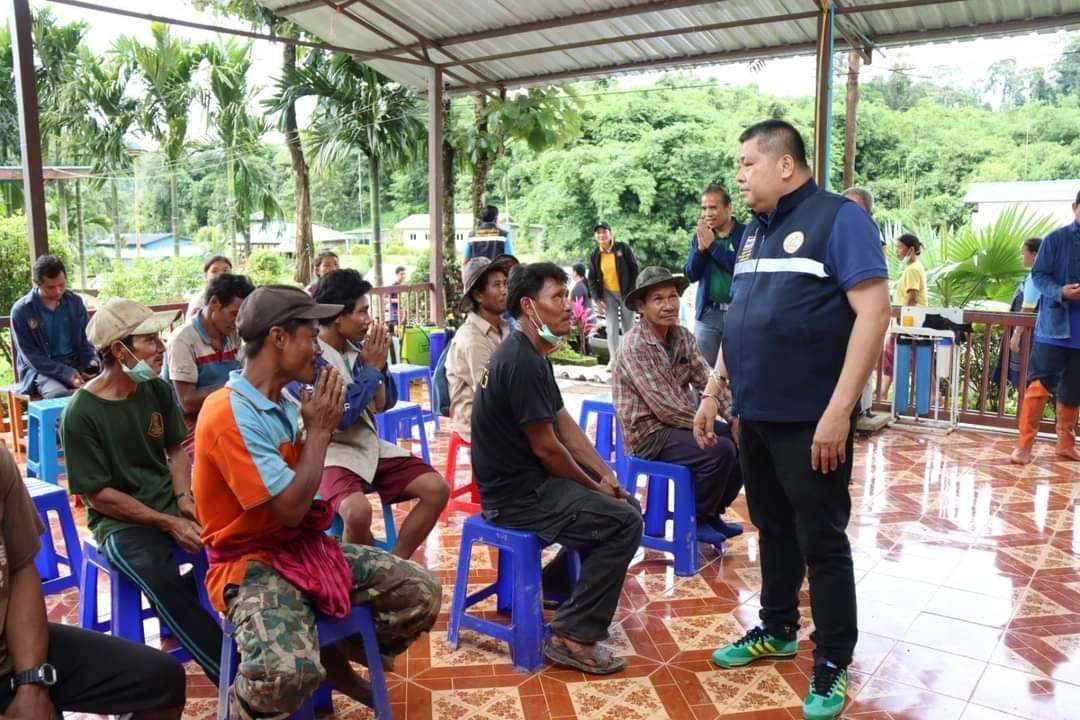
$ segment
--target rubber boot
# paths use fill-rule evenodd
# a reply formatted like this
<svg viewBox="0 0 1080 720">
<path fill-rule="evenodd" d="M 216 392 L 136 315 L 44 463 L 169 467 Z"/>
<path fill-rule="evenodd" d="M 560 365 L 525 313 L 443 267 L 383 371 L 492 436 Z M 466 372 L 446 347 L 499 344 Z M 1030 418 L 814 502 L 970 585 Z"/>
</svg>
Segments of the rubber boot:
<svg viewBox="0 0 1080 720">
<path fill-rule="evenodd" d="M 1049 392 L 1038 379 L 1029 384 L 1026 389 L 1018 420 L 1019 439 L 1009 461 L 1015 464 L 1027 464 L 1031 462 L 1032 448 L 1045 408 L 1050 396 Z"/>
<path fill-rule="evenodd" d="M 1075 448 L 1076 438 L 1076 427 L 1080 408 L 1063 404 L 1059 402 L 1056 406 L 1056 426 L 1057 438 L 1056 455 L 1061 458 L 1080 462 L 1080 452 Z"/>
</svg>

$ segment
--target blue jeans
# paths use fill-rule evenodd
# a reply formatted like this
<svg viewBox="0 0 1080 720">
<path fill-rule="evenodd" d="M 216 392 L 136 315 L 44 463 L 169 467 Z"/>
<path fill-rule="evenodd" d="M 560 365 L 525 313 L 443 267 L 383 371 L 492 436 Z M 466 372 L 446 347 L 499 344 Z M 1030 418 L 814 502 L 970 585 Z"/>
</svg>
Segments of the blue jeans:
<svg viewBox="0 0 1080 720">
<path fill-rule="evenodd" d="M 713 305 L 707 305 L 700 318 L 696 320 L 694 327 L 695 338 L 700 351 L 710 366 L 714 366 L 720 349 L 725 324 L 726 310 L 722 310 Z"/>
</svg>

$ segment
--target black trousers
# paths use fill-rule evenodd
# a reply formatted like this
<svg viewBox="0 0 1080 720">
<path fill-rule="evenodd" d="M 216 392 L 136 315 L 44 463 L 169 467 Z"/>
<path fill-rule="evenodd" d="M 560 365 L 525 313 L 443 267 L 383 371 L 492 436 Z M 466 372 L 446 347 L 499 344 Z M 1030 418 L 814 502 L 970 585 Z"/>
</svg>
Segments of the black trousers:
<svg viewBox="0 0 1080 720">
<path fill-rule="evenodd" d="M 57 710 L 104 715 L 121 715 L 129 713 L 149 712 L 183 707 L 186 695 L 186 678 L 182 665 L 166 653 L 111 636 L 66 625 L 49 623 L 47 661 L 57 669 L 58 682 L 49 689 L 50 699 Z M 6 676 L 0 679 L 0 715 L 6 711 L 14 697 Z"/>
<path fill-rule="evenodd" d="M 847 461 L 827 476 L 813 470 L 809 459 L 816 423 L 770 423 L 743 420 L 740 425 L 740 456 L 750 517 L 758 529 L 762 580 L 760 620 L 769 633 L 793 640 L 799 624 L 799 591 L 804 578 L 808 575 L 814 628 L 815 662 L 827 660 L 843 668 L 850 664 L 858 635 L 853 560 L 846 531 L 851 509 L 849 489 L 854 432 L 853 421 L 846 445 Z"/>
<path fill-rule="evenodd" d="M 583 643 L 593 643 L 606 639 L 619 599 L 628 567 L 639 546 L 643 528 L 640 504 L 634 499 L 618 500 L 589 489 L 571 480 L 552 477 L 510 505 L 484 513 L 487 520 L 509 528 L 530 531 L 548 543 L 556 543 L 579 552 L 581 563 L 580 577 L 568 600 L 559 607 L 550 625 L 556 633 Z M 565 563 L 561 554 L 545 569 L 544 590 L 553 590 L 558 581 L 553 575 L 565 573 Z M 557 573 L 548 572 L 557 568 Z"/>
<path fill-rule="evenodd" d="M 1033 342 L 1028 371 L 1028 383 L 1038 380 L 1054 395 L 1057 402 L 1074 407 L 1080 406 L 1080 350 L 1035 341 Z"/>
<path fill-rule="evenodd" d="M 695 488 L 696 518 L 698 522 L 704 522 L 722 515 L 739 494 L 743 484 L 737 457 L 737 450 L 731 435 L 730 426 L 726 423 L 716 422 L 713 427 L 718 439 L 715 446 L 703 449 L 698 447 L 691 431 L 678 428 L 671 429 L 664 445 L 655 459 L 684 466 L 691 470 Z"/>
<path fill-rule="evenodd" d="M 149 600 L 161 622 L 167 626 L 177 640 L 200 666 L 212 682 L 218 683 L 222 633 L 217 619 L 200 604 L 193 573 L 181 575 L 174 561 L 172 552 L 173 542 L 169 535 L 153 527 L 136 527 L 120 530 L 107 537 L 102 549 L 112 565 L 138 585 Z"/>
</svg>

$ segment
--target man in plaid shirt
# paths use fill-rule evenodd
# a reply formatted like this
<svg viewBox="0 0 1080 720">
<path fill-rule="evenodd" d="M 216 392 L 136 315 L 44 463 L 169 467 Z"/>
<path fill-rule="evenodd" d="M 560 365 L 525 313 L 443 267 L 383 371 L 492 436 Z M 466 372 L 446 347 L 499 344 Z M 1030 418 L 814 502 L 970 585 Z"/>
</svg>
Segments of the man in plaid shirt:
<svg viewBox="0 0 1080 720">
<path fill-rule="evenodd" d="M 649 267 L 642 272 L 633 291 L 626 296 L 626 305 L 640 314 L 640 322 L 626 334 L 613 371 L 613 402 L 622 426 L 627 450 L 636 456 L 681 465 L 690 469 L 694 480 L 696 501 L 697 535 L 700 541 L 719 546 L 728 538 L 742 533 L 742 526 L 722 520 L 721 515 L 737 496 L 742 486 L 736 447 L 730 427 L 726 422 L 717 421 L 714 426 L 719 442 L 702 450 L 694 440 L 693 425 L 697 402 L 691 388 L 704 392 L 712 369 L 698 349 L 693 333 L 678 324 L 679 298 L 689 284 L 685 278 L 658 267 Z M 725 397 L 722 407 L 731 407 Z"/>
</svg>

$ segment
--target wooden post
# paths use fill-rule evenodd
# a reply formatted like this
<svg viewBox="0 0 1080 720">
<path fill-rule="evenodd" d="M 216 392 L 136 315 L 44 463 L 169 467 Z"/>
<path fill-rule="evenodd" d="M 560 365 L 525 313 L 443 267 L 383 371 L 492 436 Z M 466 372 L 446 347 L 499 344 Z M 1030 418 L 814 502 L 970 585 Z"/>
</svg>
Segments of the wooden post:
<svg viewBox="0 0 1080 720">
<path fill-rule="evenodd" d="M 862 57 L 858 50 L 853 49 L 848 53 L 848 58 L 845 129 L 845 141 L 842 189 L 850 188 L 855 185 L 855 159 L 857 148 L 857 109 L 859 101 L 859 79 Z"/>
<path fill-rule="evenodd" d="M 819 0 L 820 12 L 818 20 L 817 41 L 817 73 L 815 107 L 814 146 L 814 173 L 817 184 L 824 189 L 828 189 L 830 165 L 831 127 L 832 115 L 832 84 L 835 6 L 833 0 Z"/>
<path fill-rule="evenodd" d="M 32 19 L 28 0 L 11 0 L 11 38 L 20 134 L 20 144 L 23 175 L 24 207 L 28 228 L 28 243 L 31 262 L 41 255 L 48 254 L 47 213 L 43 177 L 39 119 L 32 36 Z"/>
<path fill-rule="evenodd" d="M 437 67 L 430 68 L 428 100 L 429 108 L 428 161 L 429 165 L 429 239 L 430 243 L 429 256 L 430 277 L 434 287 L 434 318 L 437 325 L 442 326 L 445 321 L 445 298 L 443 288 L 443 243 L 444 239 L 443 222 L 443 179 L 444 169 L 442 163 L 443 153 L 442 149 L 444 132 L 442 119 L 444 90 L 443 85 L 443 71 Z"/>
</svg>

